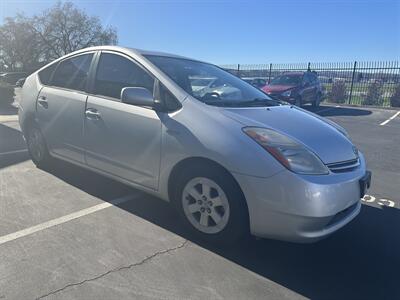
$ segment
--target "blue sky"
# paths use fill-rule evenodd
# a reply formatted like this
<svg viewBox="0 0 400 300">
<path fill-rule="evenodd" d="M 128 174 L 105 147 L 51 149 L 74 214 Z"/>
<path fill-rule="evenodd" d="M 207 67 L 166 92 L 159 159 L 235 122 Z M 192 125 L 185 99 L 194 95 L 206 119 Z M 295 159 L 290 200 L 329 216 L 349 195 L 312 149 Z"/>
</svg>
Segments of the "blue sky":
<svg viewBox="0 0 400 300">
<path fill-rule="evenodd" d="M 219 64 L 238 63 L 303 62 L 309 61 L 400 60 L 400 0 L 312 0 L 250 1 L 199 1 L 195 0 L 187 1 L 133 1 L 121 0 L 109 1 L 81 0 L 73 2 L 89 14 L 99 16 L 103 23 L 117 27 L 120 45 L 175 53 Z M 0 23 L 6 16 L 12 16 L 17 12 L 23 12 L 29 16 L 53 5 L 56 1 L 0 0 Z"/>
</svg>

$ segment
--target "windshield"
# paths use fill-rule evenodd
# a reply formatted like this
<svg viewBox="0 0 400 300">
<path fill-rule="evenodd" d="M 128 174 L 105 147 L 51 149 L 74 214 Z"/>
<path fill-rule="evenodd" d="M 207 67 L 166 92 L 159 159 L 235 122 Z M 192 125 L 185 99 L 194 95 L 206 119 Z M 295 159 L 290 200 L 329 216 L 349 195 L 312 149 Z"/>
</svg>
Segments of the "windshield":
<svg viewBox="0 0 400 300">
<path fill-rule="evenodd" d="M 274 105 L 278 105 L 276 101 L 269 98 L 266 94 L 233 75 L 213 65 L 205 63 L 184 59 L 160 56 L 147 55 L 147 58 L 174 81 L 184 90 L 197 99 L 207 104 L 220 106 L 236 106 L 257 105 L 261 106 L 265 105 L 269 106 Z"/>
<path fill-rule="evenodd" d="M 301 75 L 295 74 L 297 75 L 283 75 L 275 77 L 271 82 L 270 85 L 298 85 L 301 83 L 302 79 L 302 75 Z"/>
</svg>

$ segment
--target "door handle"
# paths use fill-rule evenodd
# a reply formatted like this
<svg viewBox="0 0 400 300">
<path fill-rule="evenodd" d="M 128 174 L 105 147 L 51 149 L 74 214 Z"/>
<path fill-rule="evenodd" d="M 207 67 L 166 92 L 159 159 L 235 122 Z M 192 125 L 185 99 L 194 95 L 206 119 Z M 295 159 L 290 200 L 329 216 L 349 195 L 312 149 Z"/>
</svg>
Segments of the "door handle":
<svg viewBox="0 0 400 300">
<path fill-rule="evenodd" d="M 47 109 L 48 107 L 48 102 L 46 97 L 44 96 L 39 96 L 38 99 L 38 103 L 43 107 Z"/>
<path fill-rule="evenodd" d="M 95 109 L 90 108 L 86 110 L 85 113 L 86 118 L 92 120 L 97 120 L 101 119 L 101 116 L 99 112 Z"/>
</svg>

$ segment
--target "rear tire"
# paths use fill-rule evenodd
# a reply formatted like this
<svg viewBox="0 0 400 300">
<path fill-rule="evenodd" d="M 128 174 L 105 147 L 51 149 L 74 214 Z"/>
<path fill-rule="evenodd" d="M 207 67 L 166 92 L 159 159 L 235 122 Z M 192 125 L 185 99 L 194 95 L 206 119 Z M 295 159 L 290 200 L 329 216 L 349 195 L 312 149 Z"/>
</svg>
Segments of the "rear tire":
<svg viewBox="0 0 400 300">
<path fill-rule="evenodd" d="M 36 166 L 41 168 L 47 166 L 51 159 L 45 140 L 39 128 L 35 125 L 29 129 L 26 140 L 27 142 L 28 151 L 32 160 Z"/>
<path fill-rule="evenodd" d="M 186 228 L 195 236 L 200 239 L 213 244 L 225 245 L 229 245 L 236 242 L 245 236 L 249 231 L 248 211 L 244 196 L 237 183 L 229 173 L 221 168 L 212 166 L 207 165 L 195 165 L 182 172 L 175 182 L 175 189 L 172 200 Z"/>
</svg>

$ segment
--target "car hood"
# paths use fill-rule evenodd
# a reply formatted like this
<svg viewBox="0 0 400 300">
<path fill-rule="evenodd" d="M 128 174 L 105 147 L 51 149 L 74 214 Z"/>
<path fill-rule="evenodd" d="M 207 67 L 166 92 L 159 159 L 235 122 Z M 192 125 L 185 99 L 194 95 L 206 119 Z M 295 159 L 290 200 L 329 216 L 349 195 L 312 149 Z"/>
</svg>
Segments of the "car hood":
<svg viewBox="0 0 400 300">
<path fill-rule="evenodd" d="M 261 89 L 268 93 L 275 92 L 282 92 L 291 89 L 295 87 L 294 85 L 266 85 Z"/>
<path fill-rule="evenodd" d="M 294 106 L 285 105 L 283 106 L 270 107 L 238 108 L 223 108 L 222 113 L 226 116 L 241 123 L 245 126 L 253 126 L 269 128 L 285 134 L 303 144 L 317 155 L 326 164 L 350 160 L 357 158 L 357 152 L 351 141 L 345 136 L 340 126 L 334 126 L 331 121 L 325 121 L 322 117 L 317 117 L 305 111 Z"/>
</svg>

